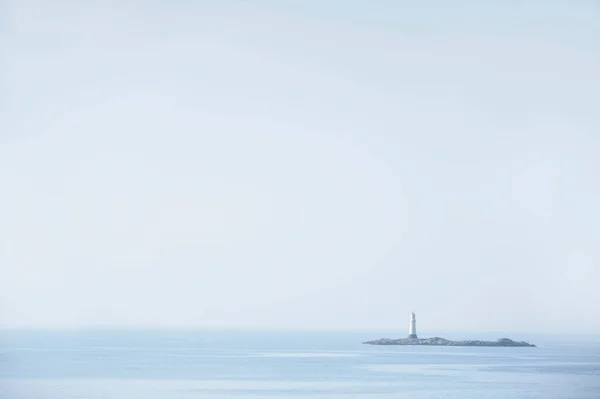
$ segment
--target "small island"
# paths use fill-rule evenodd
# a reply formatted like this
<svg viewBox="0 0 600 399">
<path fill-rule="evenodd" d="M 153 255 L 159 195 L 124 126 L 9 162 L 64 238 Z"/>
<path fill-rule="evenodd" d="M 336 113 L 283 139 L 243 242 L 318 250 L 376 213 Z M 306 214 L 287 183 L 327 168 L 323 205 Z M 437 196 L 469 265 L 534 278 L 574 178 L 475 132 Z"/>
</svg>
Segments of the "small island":
<svg viewBox="0 0 600 399">
<path fill-rule="evenodd" d="M 467 340 L 459 341 L 453 341 L 438 337 L 433 337 L 431 338 L 408 338 L 392 339 L 384 338 L 376 340 L 364 342 L 364 344 L 377 345 L 398 345 L 449 346 L 466 346 L 489 347 L 535 347 L 537 346 L 523 341 L 519 342 L 506 338 L 502 338 L 496 341 Z"/>
<path fill-rule="evenodd" d="M 438 337 L 426 338 L 418 338 L 416 331 L 416 317 L 414 312 L 410 314 L 409 332 L 408 337 L 396 339 L 383 338 L 371 341 L 363 342 L 363 344 L 378 345 L 410 345 L 433 346 L 459 346 L 482 347 L 535 347 L 537 346 L 523 341 L 518 342 L 507 338 L 502 338 L 495 341 L 468 340 L 454 341 Z"/>
</svg>

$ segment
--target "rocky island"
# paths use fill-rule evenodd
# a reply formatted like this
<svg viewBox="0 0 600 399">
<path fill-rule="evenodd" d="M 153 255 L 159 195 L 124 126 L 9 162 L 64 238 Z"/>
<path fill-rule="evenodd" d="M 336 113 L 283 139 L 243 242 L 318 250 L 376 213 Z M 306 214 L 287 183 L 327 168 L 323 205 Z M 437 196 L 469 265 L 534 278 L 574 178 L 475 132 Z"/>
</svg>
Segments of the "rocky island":
<svg viewBox="0 0 600 399">
<path fill-rule="evenodd" d="M 364 344 L 377 345 L 401 345 L 446 346 L 465 346 L 488 347 L 535 347 L 537 346 L 523 341 L 519 342 L 506 338 L 502 338 L 496 341 L 467 340 L 459 341 L 453 341 L 438 337 L 433 337 L 431 338 L 408 338 L 392 339 L 384 338 L 376 340 L 364 342 Z"/>
<path fill-rule="evenodd" d="M 467 340 L 457 341 L 453 341 L 438 337 L 426 338 L 418 338 L 416 331 L 416 318 L 415 313 L 411 313 L 410 316 L 409 333 L 407 338 L 392 339 L 384 338 L 372 341 L 363 342 L 363 344 L 378 345 L 411 345 L 434 346 L 459 346 L 482 347 L 535 347 L 535 345 L 522 341 L 518 342 L 507 338 L 502 338 L 495 341 Z"/>
</svg>

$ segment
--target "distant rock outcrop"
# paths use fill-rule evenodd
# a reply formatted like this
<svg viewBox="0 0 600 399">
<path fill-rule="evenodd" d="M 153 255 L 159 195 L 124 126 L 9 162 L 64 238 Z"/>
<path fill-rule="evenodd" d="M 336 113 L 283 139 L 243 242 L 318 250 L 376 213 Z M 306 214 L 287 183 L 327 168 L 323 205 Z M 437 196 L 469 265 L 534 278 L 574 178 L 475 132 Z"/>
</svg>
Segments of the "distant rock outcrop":
<svg viewBox="0 0 600 399">
<path fill-rule="evenodd" d="M 364 344 L 377 345 L 413 345 L 446 346 L 467 346 L 490 347 L 535 347 L 537 346 L 523 341 L 519 342 L 506 338 L 502 338 L 496 341 L 467 340 L 461 341 L 453 341 L 438 337 L 433 337 L 431 338 L 422 338 L 412 339 L 408 338 L 392 339 L 384 338 L 372 341 L 363 342 Z"/>
</svg>

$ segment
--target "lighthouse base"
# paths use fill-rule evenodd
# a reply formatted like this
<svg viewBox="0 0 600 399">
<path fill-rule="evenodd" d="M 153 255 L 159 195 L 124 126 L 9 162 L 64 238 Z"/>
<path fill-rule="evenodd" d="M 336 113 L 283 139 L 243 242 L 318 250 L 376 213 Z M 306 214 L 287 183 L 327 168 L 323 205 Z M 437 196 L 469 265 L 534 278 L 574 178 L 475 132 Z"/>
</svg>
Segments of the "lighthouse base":
<svg viewBox="0 0 600 399">
<path fill-rule="evenodd" d="M 408 337 L 408 339 L 418 339 L 417 335 L 415 334 L 409 334 Z"/>
</svg>

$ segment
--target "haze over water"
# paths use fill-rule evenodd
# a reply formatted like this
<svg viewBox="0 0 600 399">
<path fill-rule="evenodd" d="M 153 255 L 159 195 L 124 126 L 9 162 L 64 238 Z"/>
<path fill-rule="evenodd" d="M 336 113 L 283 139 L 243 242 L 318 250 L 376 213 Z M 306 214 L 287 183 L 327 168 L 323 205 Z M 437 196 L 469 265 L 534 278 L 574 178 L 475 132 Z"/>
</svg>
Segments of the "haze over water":
<svg viewBox="0 0 600 399">
<path fill-rule="evenodd" d="M 9 5 L 1 38 L 6 50 L 0 141 L 0 326 L 69 328 L 114 326 L 333 329 L 398 328 L 410 310 L 419 313 L 421 329 L 448 331 L 552 331 L 560 333 L 600 333 L 600 250 L 595 239 L 600 235 L 600 141 L 597 105 L 600 101 L 600 13 L 597 2 L 529 1 L 455 1 L 295 2 L 257 1 L 143 2 L 134 0 L 97 2 L 18 0 Z"/>
<path fill-rule="evenodd" d="M 56 398 L 321 397 L 360 395 L 387 398 L 598 398 L 598 346 L 585 337 L 600 336 L 600 207 L 600 45 L 600 9 L 597 1 L 316 1 L 150 1 L 0 0 L 0 347 L 0 395 L 12 399 Z M 409 311 L 419 314 L 418 335 L 462 339 L 512 338 L 540 344 L 539 348 L 381 348 L 360 346 L 362 340 L 405 337 Z M 392 333 L 350 333 L 362 329 Z M 282 333 L 253 333 L 257 329 Z"/>
</svg>

